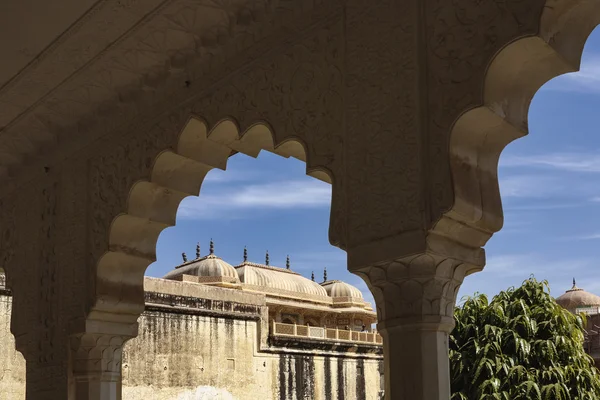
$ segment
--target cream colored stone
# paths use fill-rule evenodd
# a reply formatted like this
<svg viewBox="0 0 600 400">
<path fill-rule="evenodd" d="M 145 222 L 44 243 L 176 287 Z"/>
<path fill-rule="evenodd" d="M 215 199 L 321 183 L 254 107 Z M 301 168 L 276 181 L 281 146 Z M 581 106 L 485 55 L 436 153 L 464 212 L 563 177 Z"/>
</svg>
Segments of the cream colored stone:
<svg viewBox="0 0 600 400">
<path fill-rule="evenodd" d="M 432 256 L 467 265 L 463 277 L 484 267 L 484 245 L 503 223 L 496 164 L 505 145 L 527 133 L 527 113 L 532 96 L 547 79 L 578 68 L 585 40 L 600 20 L 597 0 L 434 1 L 335 1 L 233 0 L 225 2 L 172 0 L 74 2 L 62 0 L 53 8 L 38 0 L 18 4 L 0 15 L 4 41 L 0 41 L 0 106 L 0 265 L 8 271 L 15 309 L 11 325 L 17 345 L 29 362 L 28 395 L 32 400 L 68 398 L 72 369 L 68 342 L 104 330 L 128 332 L 144 308 L 143 271 L 155 259 L 156 241 L 161 231 L 175 222 L 176 204 L 185 193 L 194 194 L 209 167 L 225 168 L 228 157 L 238 151 L 255 156 L 263 149 L 307 161 L 307 174 L 332 183 L 330 242 L 348 252 L 348 268 L 378 282 L 371 285 L 383 324 L 409 304 L 416 307 L 409 316 L 418 320 L 438 313 L 439 304 L 451 309 L 454 300 L 437 290 L 418 292 L 422 281 L 386 275 L 394 269 L 380 267 L 415 256 Z M 443 368 L 435 369 L 430 382 L 448 380 Z M 415 400 L 402 394 L 388 393 L 391 400 Z M 436 274 L 418 270 L 420 274 L 439 284 Z M 388 371 L 388 386 L 395 384 L 394 371 Z M 388 357 L 403 357 L 392 350 Z M 283 305 L 274 315 L 285 314 Z M 40 25 L 40 14 L 49 22 Z M 407 303 L 407 293 L 416 297 Z"/>
<path fill-rule="evenodd" d="M 2 289 L 0 289 L 0 400 L 17 400 L 25 398 L 25 361 L 22 355 L 16 351 L 14 338 L 10 331 L 10 324 L 12 305 L 12 297 L 2 293 Z"/>
<path fill-rule="evenodd" d="M 122 343 L 119 338 L 129 335 L 111 335 L 106 324 L 100 325 L 104 332 L 72 339 L 71 346 L 74 356 L 75 398 L 104 399 L 116 399 L 119 392 L 115 386 L 122 371 L 122 394 L 124 400 L 196 400 L 196 395 L 213 396 L 222 393 L 224 399 L 245 400 L 263 399 L 268 400 L 322 399 L 378 400 L 381 384 L 381 354 L 376 350 L 377 342 L 366 343 L 347 339 L 334 340 L 314 338 L 305 345 L 298 343 L 300 336 L 277 335 L 283 343 L 294 344 L 291 348 L 268 342 L 267 302 L 264 295 L 248 293 L 238 289 L 229 289 L 192 283 L 145 277 L 145 291 L 168 298 L 155 297 L 155 302 L 147 302 L 147 309 L 140 318 L 138 336 L 124 344 L 122 358 L 120 354 Z M 7 293 L 1 295 L 0 334 L 5 339 L 0 348 L 0 365 L 8 366 L 0 380 L 0 393 L 11 395 L 5 399 L 16 400 L 25 399 L 25 359 L 14 349 L 14 341 L 9 329 L 12 296 Z M 217 309 L 196 309 L 192 306 L 177 305 L 178 298 L 194 299 L 215 302 Z M 241 306 L 242 311 L 225 313 L 218 310 L 219 304 L 232 302 Z M 371 346 L 371 353 L 361 355 L 354 350 L 355 345 Z M 291 308 L 298 305 L 293 302 L 287 306 Z"/>
</svg>

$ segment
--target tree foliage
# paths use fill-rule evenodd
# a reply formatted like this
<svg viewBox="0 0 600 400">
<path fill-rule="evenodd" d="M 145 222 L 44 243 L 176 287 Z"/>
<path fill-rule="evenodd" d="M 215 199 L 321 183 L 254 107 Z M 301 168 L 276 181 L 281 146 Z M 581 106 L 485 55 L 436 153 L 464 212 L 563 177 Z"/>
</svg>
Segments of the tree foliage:
<svg viewBox="0 0 600 400">
<path fill-rule="evenodd" d="M 593 359 L 583 351 L 584 321 L 582 316 L 571 314 L 556 303 L 549 293 L 548 283 L 529 278 L 518 288 L 511 288 L 498 294 L 490 303 L 485 295 L 479 294 L 467 298 L 463 305 L 455 310 L 456 326 L 450 337 L 450 357 L 452 400 L 600 400 L 600 375 L 594 366 Z"/>
</svg>

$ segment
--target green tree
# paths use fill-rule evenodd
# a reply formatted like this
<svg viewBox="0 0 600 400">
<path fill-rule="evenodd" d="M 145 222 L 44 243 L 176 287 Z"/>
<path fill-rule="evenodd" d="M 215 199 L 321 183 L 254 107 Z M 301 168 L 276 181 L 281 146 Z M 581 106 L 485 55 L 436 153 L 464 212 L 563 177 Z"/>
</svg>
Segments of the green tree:
<svg viewBox="0 0 600 400">
<path fill-rule="evenodd" d="M 452 400 L 486 400 L 490 399 L 513 400 L 600 400 L 600 375 L 594 366 L 593 359 L 583 351 L 585 321 L 582 316 L 572 314 L 558 305 L 550 295 L 548 283 L 529 278 L 518 288 L 511 288 L 498 294 L 489 303 L 487 296 L 480 294 L 466 298 L 463 305 L 455 310 L 456 326 L 450 337 L 450 357 Z"/>
</svg>

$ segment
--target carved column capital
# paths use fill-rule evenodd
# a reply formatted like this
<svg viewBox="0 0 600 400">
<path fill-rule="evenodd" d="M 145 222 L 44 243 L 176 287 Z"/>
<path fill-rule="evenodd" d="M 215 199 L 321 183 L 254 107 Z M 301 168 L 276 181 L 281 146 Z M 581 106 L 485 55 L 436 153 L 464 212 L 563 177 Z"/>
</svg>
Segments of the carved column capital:
<svg viewBox="0 0 600 400">
<path fill-rule="evenodd" d="M 454 326 L 454 309 L 458 292 L 465 276 L 481 270 L 484 264 L 483 250 L 452 239 L 451 235 L 445 236 L 438 233 L 428 232 L 423 250 L 408 254 L 406 243 L 400 242 L 395 248 L 389 240 L 371 243 L 365 252 L 352 258 L 356 262 L 350 265 L 351 271 L 363 278 L 373 294 L 377 305 L 378 329 L 384 338 L 384 373 L 395 378 L 386 380 L 386 397 L 397 399 L 448 399 L 450 395 L 448 348 L 448 336 Z M 375 261 L 380 253 L 380 261 Z"/>
<path fill-rule="evenodd" d="M 114 322 L 94 321 L 87 321 L 85 332 L 71 335 L 69 339 L 72 370 L 72 380 L 71 389 L 73 393 L 73 398 L 77 400 L 121 400 L 121 367 L 123 344 L 137 334 L 137 324 L 119 324 Z"/>
<path fill-rule="evenodd" d="M 108 381 L 120 381 L 121 373 L 121 360 L 122 348 L 124 344 L 131 337 L 125 337 L 120 335 L 97 333 L 85 333 L 70 337 L 70 343 L 73 365 L 73 376 L 76 381 L 87 381 L 91 380 Z"/>
<path fill-rule="evenodd" d="M 367 283 L 376 300 L 380 330 L 399 329 L 408 330 L 417 329 L 450 332 L 454 326 L 453 314 L 457 294 L 464 277 L 476 271 L 481 270 L 482 266 L 459 258 L 440 254 L 428 249 L 422 253 L 373 264 L 353 271 L 364 279 Z"/>
</svg>

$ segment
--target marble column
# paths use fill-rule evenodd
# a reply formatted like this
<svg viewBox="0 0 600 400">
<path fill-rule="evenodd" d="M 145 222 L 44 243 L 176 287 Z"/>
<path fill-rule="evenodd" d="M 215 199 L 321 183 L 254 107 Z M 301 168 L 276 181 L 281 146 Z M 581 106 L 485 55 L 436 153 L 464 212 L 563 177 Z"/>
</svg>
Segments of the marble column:
<svg viewBox="0 0 600 400">
<path fill-rule="evenodd" d="M 378 329 L 384 339 L 385 398 L 389 400 L 449 400 L 451 395 L 448 350 L 449 335 L 454 326 L 453 315 L 457 294 L 465 276 L 473 272 L 481 270 L 483 264 L 482 257 L 474 261 L 456 258 L 426 250 L 426 252 L 351 270 L 366 281 L 376 300 L 378 316 Z"/>
</svg>

